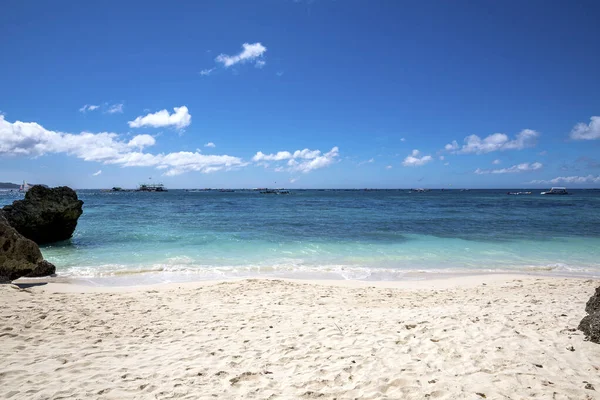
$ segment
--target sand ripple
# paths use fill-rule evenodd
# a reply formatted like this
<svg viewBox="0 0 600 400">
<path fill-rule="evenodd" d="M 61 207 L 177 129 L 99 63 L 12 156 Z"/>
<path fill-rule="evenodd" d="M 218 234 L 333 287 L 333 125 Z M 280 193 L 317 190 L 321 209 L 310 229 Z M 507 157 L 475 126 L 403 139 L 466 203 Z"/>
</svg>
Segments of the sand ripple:
<svg viewBox="0 0 600 400">
<path fill-rule="evenodd" d="M 474 287 L 412 290 L 365 287 L 350 288 L 274 280 L 251 280 L 202 286 L 115 293 L 53 293 L 50 287 L 21 290 L 5 285 L 0 288 L 0 398 L 7 399 L 215 399 L 351 399 L 532 399 L 599 399 L 600 381 L 600 346 L 586 342 L 575 328 L 584 314 L 584 304 L 598 282 L 553 278 L 524 278 L 480 284 Z"/>
</svg>

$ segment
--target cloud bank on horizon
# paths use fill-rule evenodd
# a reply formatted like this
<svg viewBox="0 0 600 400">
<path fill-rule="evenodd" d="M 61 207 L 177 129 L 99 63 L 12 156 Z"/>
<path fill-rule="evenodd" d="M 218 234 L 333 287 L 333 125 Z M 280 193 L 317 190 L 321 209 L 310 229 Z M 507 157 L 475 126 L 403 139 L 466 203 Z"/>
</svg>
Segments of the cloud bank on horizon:
<svg viewBox="0 0 600 400">
<path fill-rule="evenodd" d="M 66 154 L 91 162 L 117 165 L 123 167 L 151 167 L 164 171 L 164 176 L 173 176 L 194 171 L 205 173 L 234 170 L 251 164 L 240 157 L 225 155 L 204 155 L 198 151 L 194 152 L 184 151 L 154 154 L 143 151 L 149 147 L 155 146 L 157 140 L 149 134 L 139 134 L 128 140 L 123 139 L 118 133 L 103 132 L 99 133 L 83 132 L 76 134 L 66 133 L 48 130 L 38 123 L 17 121 L 12 124 L 0 114 L 0 156 L 19 156 L 38 157 L 48 154 Z M 292 153 L 282 151 L 276 155 L 265 155 L 259 151 L 251 160 L 257 162 L 265 160 L 287 160 L 288 171 L 305 173 L 328 166 L 339 156 L 339 149 L 335 147 L 323 155 L 320 150 L 303 150 Z M 174 113 L 170 114 L 165 110 L 139 117 L 129 122 L 129 126 L 135 128 L 147 126 L 156 127 L 172 126 L 182 128 L 191 125 L 191 116 L 186 106 L 174 107 Z M 216 148 L 214 143 L 208 142 L 205 147 Z M 100 169 L 94 176 L 102 174 Z M 275 168 L 279 172 L 285 170 Z"/>
<path fill-rule="evenodd" d="M 544 164 L 537 162 L 532 163 L 524 163 L 516 165 L 507 168 L 497 169 L 483 169 L 477 168 L 474 172 L 479 175 L 488 174 L 496 174 L 519 173 L 536 171 L 542 168 Z"/>
<path fill-rule="evenodd" d="M 204 155 L 198 150 L 194 152 L 184 151 L 153 154 L 144 150 L 156 145 L 156 138 L 148 134 L 138 134 L 127 140 L 117 133 L 106 132 L 94 133 L 84 131 L 78 134 L 66 133 L 48 130 L 38 123 L 16 121 L 12 123 L 6 120 L 4 115 L 0 114 L 0 156 L 16 156 L 37 157 L 53 153 L 70 155 L 86 161 L 117 165 L 123 167 L 152 167 L 163 171 L 164 176 L 173 176 L 194 171 L 205 173 L 238 169 L 252 164 L 271 169 L 276 172 L 305 173 L 324 168 L 341 161 L 337 145 L 324 154 L 321 150 L 306 149 L 265 154 L 260 150 L 248 162 L 241 157 L 226 155 Z M 535 146 L 540 135 L 536 130 L 524 129 L 511 140 L 506 134 L 496 133 L 482 139 L 476 135 L 467 136 L 462 146 L 454 141 L 444 147 L 444 152 L 454 155 L 480 155 L 496 151 L 519 150 Z M 140 116 L 127 123 L 130 128 L 149 127 L 153 128 L 170 127 L 181 129 L 190 126 L 192 119 L 187 106 L 173 107 L 173 113 L 169 113 L 166 109 Z M 477 175 L 531 173 L 542 169 L 543 164 L 539 162 L 525 162 L 505 168 L 493 169 L 477 168 L 473 173 Z M 600 139 L 598 132 L 600 117 L 593 116 L 590 124 L 578 123 L 568 135 L 572 140 L 589 140 Z M 531 184 L 562 183 L 588 184 L 600 182 L 598 175 L 560 177 L 543 180 L 531 180 Z M 415 148 L 400 164 L 405 167 L 420 167 L 436 161 L 431 155 L 423 155 Z M 100 106 L 84 105 L 80 112 L 94 111 Z M 207 142 L 203 147 L 216 148 L 214 142 Z M 371 164 L 375 162 L 372 158 L 357 165 Z M 499 165 L 502 160 L 494 159 L 491 164 Z M 439 155 L 439 161 L 445 161 L 445 156 Z M 393 165 L 387 165 L 384 169 L 391 169 Z M 103 170 L 99 170 L 94 176 L 100 175 Z"/>
</svg>

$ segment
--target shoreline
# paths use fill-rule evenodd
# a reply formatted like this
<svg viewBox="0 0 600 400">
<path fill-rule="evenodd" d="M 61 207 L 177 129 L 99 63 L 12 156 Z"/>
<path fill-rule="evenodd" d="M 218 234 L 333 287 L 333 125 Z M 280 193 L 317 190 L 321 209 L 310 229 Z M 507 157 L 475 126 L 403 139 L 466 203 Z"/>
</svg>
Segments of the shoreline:
<svg viewBox="0 0 600 400">
<path fill-rule="evenodd" d="M 510 272 L 499 272 L 431 273 L 426 272 L 407 274 L 404 280 L 373 280 L 329 279 L 276 277 L 234 277 L 226 279 L 194 280 L 171 282 L 167 281 L 135 284 L 117 285 L 119 281 L 128 282 L 122 277 L 114 277 L 87 279 L 58 277 L 24 278 L 16 280 L 12 284 L 25 288 L 38 288 L 56 293 L 85 293 L 92 292 L 99 293 L 132 292 L 154 290 L 171 290 L 180 288 L 191 289 L 227 283 L 236 283 L 248 281 L 277 281 L 300 284 L 352 288 L 379 288 L 410 290 L 429 289 L 434 290 L 458 288 L 470 288 L 491 283 L 501 283 L 517 279 L 523 280 L 532 279 L 538 280 L 567 279 L 600 282 L 600 278 L 596 277 L 577 276 L 552 274 L 541 272 L 518 273 Z M 99 281 L 107 279 L 111 284 L 99 284 Z"/>
</svg>

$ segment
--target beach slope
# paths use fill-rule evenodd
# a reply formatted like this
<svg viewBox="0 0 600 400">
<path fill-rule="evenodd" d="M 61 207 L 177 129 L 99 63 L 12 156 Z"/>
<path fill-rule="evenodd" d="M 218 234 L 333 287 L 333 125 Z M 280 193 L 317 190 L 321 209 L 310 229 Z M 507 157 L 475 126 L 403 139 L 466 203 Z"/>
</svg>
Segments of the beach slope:
<svg viewBox="0 0 600 400">
<path fill-rule="evenodd" d="M 11 285 L 0 286 L 0 398 L 21 399 L 169 399 L 173 398 L 266 399 L 354 398 L 367 399 L 501 399 L 600 399 L 600 346 L 586 341 L 576 327 L 585 313 L 585 303 L 599 282 L 593 280 L 482 275 L 468 280 L 443 280 L 418 283 L 389 284 L 258 280 L 151 287 L 123 290 L 92 290 L 83 286 L 50 284 L 23 290 Z"/>
</svg>

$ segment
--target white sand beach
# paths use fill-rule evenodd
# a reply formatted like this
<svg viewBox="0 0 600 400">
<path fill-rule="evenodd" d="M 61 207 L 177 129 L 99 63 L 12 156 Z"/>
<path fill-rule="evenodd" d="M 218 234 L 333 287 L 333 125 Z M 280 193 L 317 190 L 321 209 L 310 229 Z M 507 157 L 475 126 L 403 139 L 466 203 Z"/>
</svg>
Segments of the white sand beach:
<svg viewBox="0 0 600 400">
<path fill-rule="evenodd" d="M 383 399 L 600 399 L 600 346 L 586 341 L 576 327 L 585 314 L 584 305 L 600 282 L 580 279 L 500 275 L 477 276 L 409 282 L 324 282 L 251 279 L 231 282 L 197 283 L 131 288 L 98 288 L 69 284 L 51 284 L 24 289 L 0 284 L 0 398 L 5 399 L 278 399 Z"/>
</svg>

